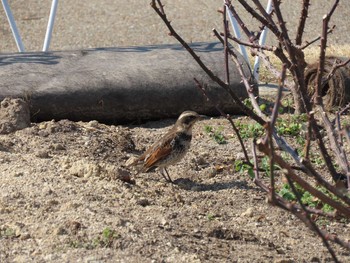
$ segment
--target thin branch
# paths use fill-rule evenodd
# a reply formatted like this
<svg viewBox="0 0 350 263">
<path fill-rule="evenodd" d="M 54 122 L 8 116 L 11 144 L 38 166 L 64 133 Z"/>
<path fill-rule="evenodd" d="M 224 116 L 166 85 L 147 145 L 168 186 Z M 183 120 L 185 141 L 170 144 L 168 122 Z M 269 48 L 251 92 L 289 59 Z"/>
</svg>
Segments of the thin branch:
<svg viewBox="0 0 350 263">
<path fill-rule="evenodd" d="M 252 153 L 254 164 L 254 170 L 255 176 L 255 180 L 260 180 L 260 178 L 258 164 L 257 156 L 256 151 L 256 141 L 257 140 L 253 139 L 252 146 Z M 268 191 L 268 189 L 266 186 L 266 191 Z"/>
<path fill-rule="evenodd" d="M 226 5 L 224 5 L 223 8 L 223 19 L 224 37 L 224 56 L 225 68 L 226 84 L 229 85 L 230 85 L 230 76 L 229 72 L 228 53 L 228 22 L 226 18 L 226 13 L 227 15 L 226 9 Z"/>
<path fill-rule="evenodd" d="M 247 46 L 253 48 L 259 49 L 261 50 L 265 50 L 273 52 L 276 50 L 276 47 L 272 46 L 261 45 L 254 42 L 254 43 L 244 41 L 235 37 L 231 35 L 228 35 L 228 38 L 232 40 L 241 45 Z M 222 35 L 225 35 L 221 33 L 220 35 L 224 36 Z"/>
<path fill-rule="evenodd" d="M 280 75 L 279 82 L 277 97 L 276 98 L 275 103 L 271 116 L 271 124 L 273 128 L 277 119 L 278 113 L 278 111 L 281 105 L 282 91 L 284 86 L 284 82 L 286 77 L 286 64 L 283 64 L 282 66 L 282 70 Z"/>
<path fill-rule="evenodd" d="M 252 165 L 249 159 L 246 148 L 243 141 L 238 129 L 237 128 L 232 119 L 230 115 L 225 113 L 219 106 L 218 104 L 215 104 L 215 107 L 220 114 L 228 120 L 232 127 L 239 141 L 245 157 L 247 164 Z M 199 89 L 209 102 L 210 101 L 214 103 L 214 102 L 210 97 L 201 83 L 195 78 L 194 79 L 194 80 L 198 89 Z"/>
<path fill-rule="evenodd" d="M 316 224 L 311 218 L 310 215 L 307 210 L 301 199 L 301 196 L 294 185 L 293 181 L 291 179 L 288 174 L 286 177 L 290 186 L 292 190 L 292 191 L 296 197 L 300 206 L 305 213 L 305 218 L 308 222 L 308 224 L 312 230 L 316 232 L 319 235 L 332 257 L 335 262 L 339 262 L 336 255 L 334 251 L 331 247 L 327 240 L 327 239 L 320 230 Z"/>
<path fill-rule="evenodd" d="M 280 40 L 281 34 L 281 33 L 278 28 L 274 23 L 272 24 L 266 19 L 257 12 L 244 0 L 238 0 L 240 3 L 245 9 L 248 12 L 263 25 L 270 29 L 273 34 Z M 230 9 L 231 11 L 231 8 Z"/>
<path fill-rule="evenodd" d="M 273 204 L 277 201 L 275 199 L 276 194 L 275 183 L 274 169 L 275 157 L 274 149 L 273 145 L 272 132 L 273 129 L 272 122 L 267 122 L 266 126 L 267 131 L 267 135 L 269 147 L 270 150 L 268 155 L 269 157 L 270 177 L 270 182 L 271 190 L 269 195 L 270 199 Z"/>
<path fill-rule="evenodd" d="M 309 220 L 307 219 L 305 215 L 305 210 L 308 213 L 318 214 L 328 216 L 328 215 L 321 212 L 317 212 L 314 209 L 305 207 L 304 211 L 301 211 L 302 209 L 298 204 L 292 203 L 285 200 L 281 197 L 278 195 L 276 195 L 276 201 L 275 205 L 289 212 L 290 212 L 300 219 L 307 226 L 312 230 L 313 230 L 313 226 L 311 225 Z M 331 234 L 325 230 L 319 229 L 319 231 L 325 238 L 326 239 L 338 244 L 347 249 L 350 249 L 350 242 L 347 242 L 339 238 L 337 235 Z M 260 188 L 266 192 L 268 192 L 269 188 L 259 179 L 258 179 L 254 181 Z M 334 216 L 335 215 L 329 214 L 329 217 L 333 218 Z"/>
<path fill-rule="evenodd" d="M 316 105 L 320 105 L 322 104 L 321 93 L 322 80 L 322 76 L 324 72 L 325 62 L 325 55 L 327 44 L 327 34 L 329 21 L 339 2 L 339 0 L 335 0 L 335 1 L 329 13 L 324 16 L 323 19 L 323 24 L 321 40 L 320 52 L 319 57 L 319 61 L 316 78 L 316 82 L 315 95 L 316 93 L 315 99 L 315 103 Z"/>
<path fill-rule="evenodd" d="M 171 25 L 170 21 L 167 18 L 165 13 L 161 9 L 157 7 L 156 0 L 152 0 L 151 6 L 162 20 L 170 31 L 170 35 L 174 37 L 189 53 L 194 59 L 197 63 L 211 79 L 226 90 L 229 94 L 233 100 L 242 111 L 260 124 L 262 125 L 266 122 L 252 110 L 243 103 L 240 99 L 231 89 L 229 85 L 228 85 L 212 72 L 203 62 L 190 46 L 177 33 Z M 157 0 L 157 3 L 162 6 L 161 0 Z"/>
<path fill-rule="evenodd" d="M 256 40 L 254 34 L 247 28 L 245 24 L 240 17 L 236 11 L 234 7 L 231 2 L 232 1 L 225 1 L 226 6 L 228 7 L 234 18 L 235 18 L 237 22 L 240 26 L 242 30 L 246 35 L 251 42 L 257 41 Z"/>
<path fill-rule="evenodd" d="M 262 112 L 255 97 L 254 90 L 254 84 L 250 84 L 250 83 L 244 73 L 241 62 L 238 60 L 238 56 L 237 55 L 232 49 L 228 48 L 227 50 L 229 53 L 233 62 L 234 62 L 238 70 L 245 87 L 246 87 L 247 93 L 251 101 L 253 107 L 258 116 L 265 120 L 267 119 L 266 115 Z M 216 29 L 212 29 L 216 37 L 224 44 L 224 41 Z"/>
<path fill-rule="evenodd" d="M 293 170 L 288 163 L 285 162 L 279 155 L 275 155 L 275 159 L 276 163 L 282 168 L 287 170 L 286 171 L 288 175 L 291 179 L 297 183 L 307 191 L 314 196 L 320 199 L 321 201 L 330 205 L 336 209 L 346 217 L 350 217 L 350 209 L 349 209 L 339 202 L 334 200 L 318 190 L 313 187 L 306 181 L 300 177 L 295 174 Z M 269 154 L 269 146 L 264 143 L 260 140 L 257 144 L 259 150 L 267 155 Z"/>
<path fill-rule="evenodd" d="M 282 36 L 283 36 L 284 41 L 283 41 L 287 49 L 287 45 L 291 44 L 290 37 L 289 39 L 288 31 L 286 27 L 286 23 L 283 19 L 283 17 L 280 8 L 280 0 L 273 0 L 273 4 L 275 13 L 277 17 L 279 26 L 280 26 Z"/>
<path fill-rule="evenodd" d="M 314 39 L 310 41 L 306 41 L 306 43 L 302 46 L 299 48 L 302 50 L 306 49 L 308 47 L 314 43 L 320 40 L 321 38 L 321 36 L 319 36 Z M 333 27 L 328 30 L 327 33 L 327 34 L 331 34 L 335 28 L 337 26 L 333 25 Z"/>
<path fill-rule="evenodd" d="M 252 0 L 257 7 L 259 11 L 266 19 L 271 25 L 276 27 L 276 25 L 272 18 L 272 11 L 270 14 L 266 12 L 265 8 L 262 6 L 260 1 L 258 0 Z"/>
<path fill-rule="evenodd" d="M 311 144 L 312 132 L 311 118 L 314 118 L 314 112 L 312 111 L 313 112 L 309 112 L 308 116 L 307 114 L 308 120 L 307 127 L 306 142 L 303 150 L 304 154 L 306 160 L 309 160 L 309 153 Z"/>
<path fill-rule="evenodd" d="M 334 63 L 334 64 L 332 68 L 328 74 L 327 77 L 322 79 L 322 84 L 320 85 L 324 86 L 324 84 L 328 82 L 334 75 L 336 71 L 337 70 L 342 67 L 344 67 L 350 62 L 350 58 L 345 61 L 341 63 Z"/>
<path fill-rule="evenodd" d="M 323 178 L 312 166 L 308 160 L 306 160 L 302 159 L 302 163 L 307 169 L 307 171 L 306 171 L 309 176 L 311 176 L 316 180 L 318 184 L 324 187 L 331 193 L 335 195 L 348 205 L 350 206 L 350 199 L 347 195 L 347 194 L 340 191 Z"/>
<path fill-rule="evenodd" d="M 310 0 L 303 0 L 301 13 L 298 26 L 295 43 L 297 44 L 295 45 L 301 45 L 302 41 L 303 33 L 304 33 L 305 25 L 308 15 L 308 12 L 310 4 Z"/>
</svg>

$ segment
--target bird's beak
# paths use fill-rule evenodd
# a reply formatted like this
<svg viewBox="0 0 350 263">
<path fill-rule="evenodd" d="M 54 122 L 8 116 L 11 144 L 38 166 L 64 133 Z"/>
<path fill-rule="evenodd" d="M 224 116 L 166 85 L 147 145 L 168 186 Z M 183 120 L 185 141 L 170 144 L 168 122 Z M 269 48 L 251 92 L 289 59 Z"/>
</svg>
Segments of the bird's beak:
<svg viewBox="0 0 350 263">
<path fill-rule="evenodd" d="M 207 118 L 209 117 L 205 115 L 199 115 L 198 120 L 208 119 Z"/>
</svg>

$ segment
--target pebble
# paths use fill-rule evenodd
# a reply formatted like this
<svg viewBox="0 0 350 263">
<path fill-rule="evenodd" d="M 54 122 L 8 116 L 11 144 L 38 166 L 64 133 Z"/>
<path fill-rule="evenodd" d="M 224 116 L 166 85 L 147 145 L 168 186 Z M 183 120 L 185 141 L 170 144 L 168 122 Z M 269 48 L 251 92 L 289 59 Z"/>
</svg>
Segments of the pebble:
<svg viewBox="0 0 350 263">
<path fill-rule="evenodd" d="M 253 215 L 254 208 L 253 207 L 249 207 L 246 211 L 241 214 L 241 217 L 252 217 Z"/>
<path fill-rule="evenodd" d="M 36 157 L 43 158 L 43 159 L 50 158 L 50 156 L 47 150 L 39 150 L 38 152 L 37 150 Z"/>
</svg>

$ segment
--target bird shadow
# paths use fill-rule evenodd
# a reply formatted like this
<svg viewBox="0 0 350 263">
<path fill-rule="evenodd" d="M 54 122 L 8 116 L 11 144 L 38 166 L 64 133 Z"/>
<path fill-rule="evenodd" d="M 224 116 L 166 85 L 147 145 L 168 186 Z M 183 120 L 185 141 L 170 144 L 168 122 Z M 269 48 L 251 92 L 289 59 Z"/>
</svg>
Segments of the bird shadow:
<svg viewBox="0 0 350 263">
<path fill-rule="evenodd" d="M 239 189 L 252 190 L 256 190 L 258 189 L 248 185 L 249 184 L 245 181 L 238 180 L 234 180 L 227 182 L 216 182 L 208 184 L 204 183 L 199 183 L 187 178 L 180 178 L 173 181 L 173 184 L 177 186 L 182 189 L 190 191 L 219 191 L 229 189 Z"/>
</svg>

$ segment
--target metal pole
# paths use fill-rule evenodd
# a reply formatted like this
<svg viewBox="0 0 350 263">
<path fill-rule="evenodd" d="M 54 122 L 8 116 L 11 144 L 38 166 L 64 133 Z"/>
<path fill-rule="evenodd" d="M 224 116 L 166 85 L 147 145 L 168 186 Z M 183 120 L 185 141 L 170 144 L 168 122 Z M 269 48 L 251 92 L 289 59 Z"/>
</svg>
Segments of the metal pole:
<svg viewBox="0 0 350 263">
<path fill-rule="evenodd" d="M 50 14 L 48 24 L 46 33 L 43 46 L 43 52 L 48 51 L 51 39 L 54 23 L 55 18 L 57 9 L 58 1 L 59 0 L 53 0 L 52 2 Z"/>
<path fill-rule="evenodd" d="M 8 20 L 14 37 L 15 39 L 16 44 L 19 51 L 20 52 L 25 52 L 25 49 L 23 44 L 18 30 L 13 15 L 9 6 L 7 0 L 2 0 L 2 4 L 6 14 Z"/>
<path fill-rule="evenodd" d="M 231 12 L 230 12 L 228 8 L 227 11 L 229 18 L 230 21 L 236 38 L 240 39 L 241 37 L 241 36 L 238 24 L 236 20 L 233 16 Z M 250 65 L 249 60 L 249 59 L 245 46 L 239 44 L 239 48 L 242 55 L 246 61 L 248 65 Z"/>
<path fill-rule="evenodd" d="M 253 73 L 253 75 L 257 83 L 259 83 L 259 73 L 260 57 L 258 56 L 256 56 L 254 64 Z M 263 45 L 266 43 L 266 39 L 268 31 L 268 29 L 265 25 L 264 29 L 261 34 L 259 40 L 259 45 Z M 272 9 L 272 0 L 269 0 L 269 1 L 266 8 L 266 12 L 269 14 L 271 13 Z"/>
</svg>

